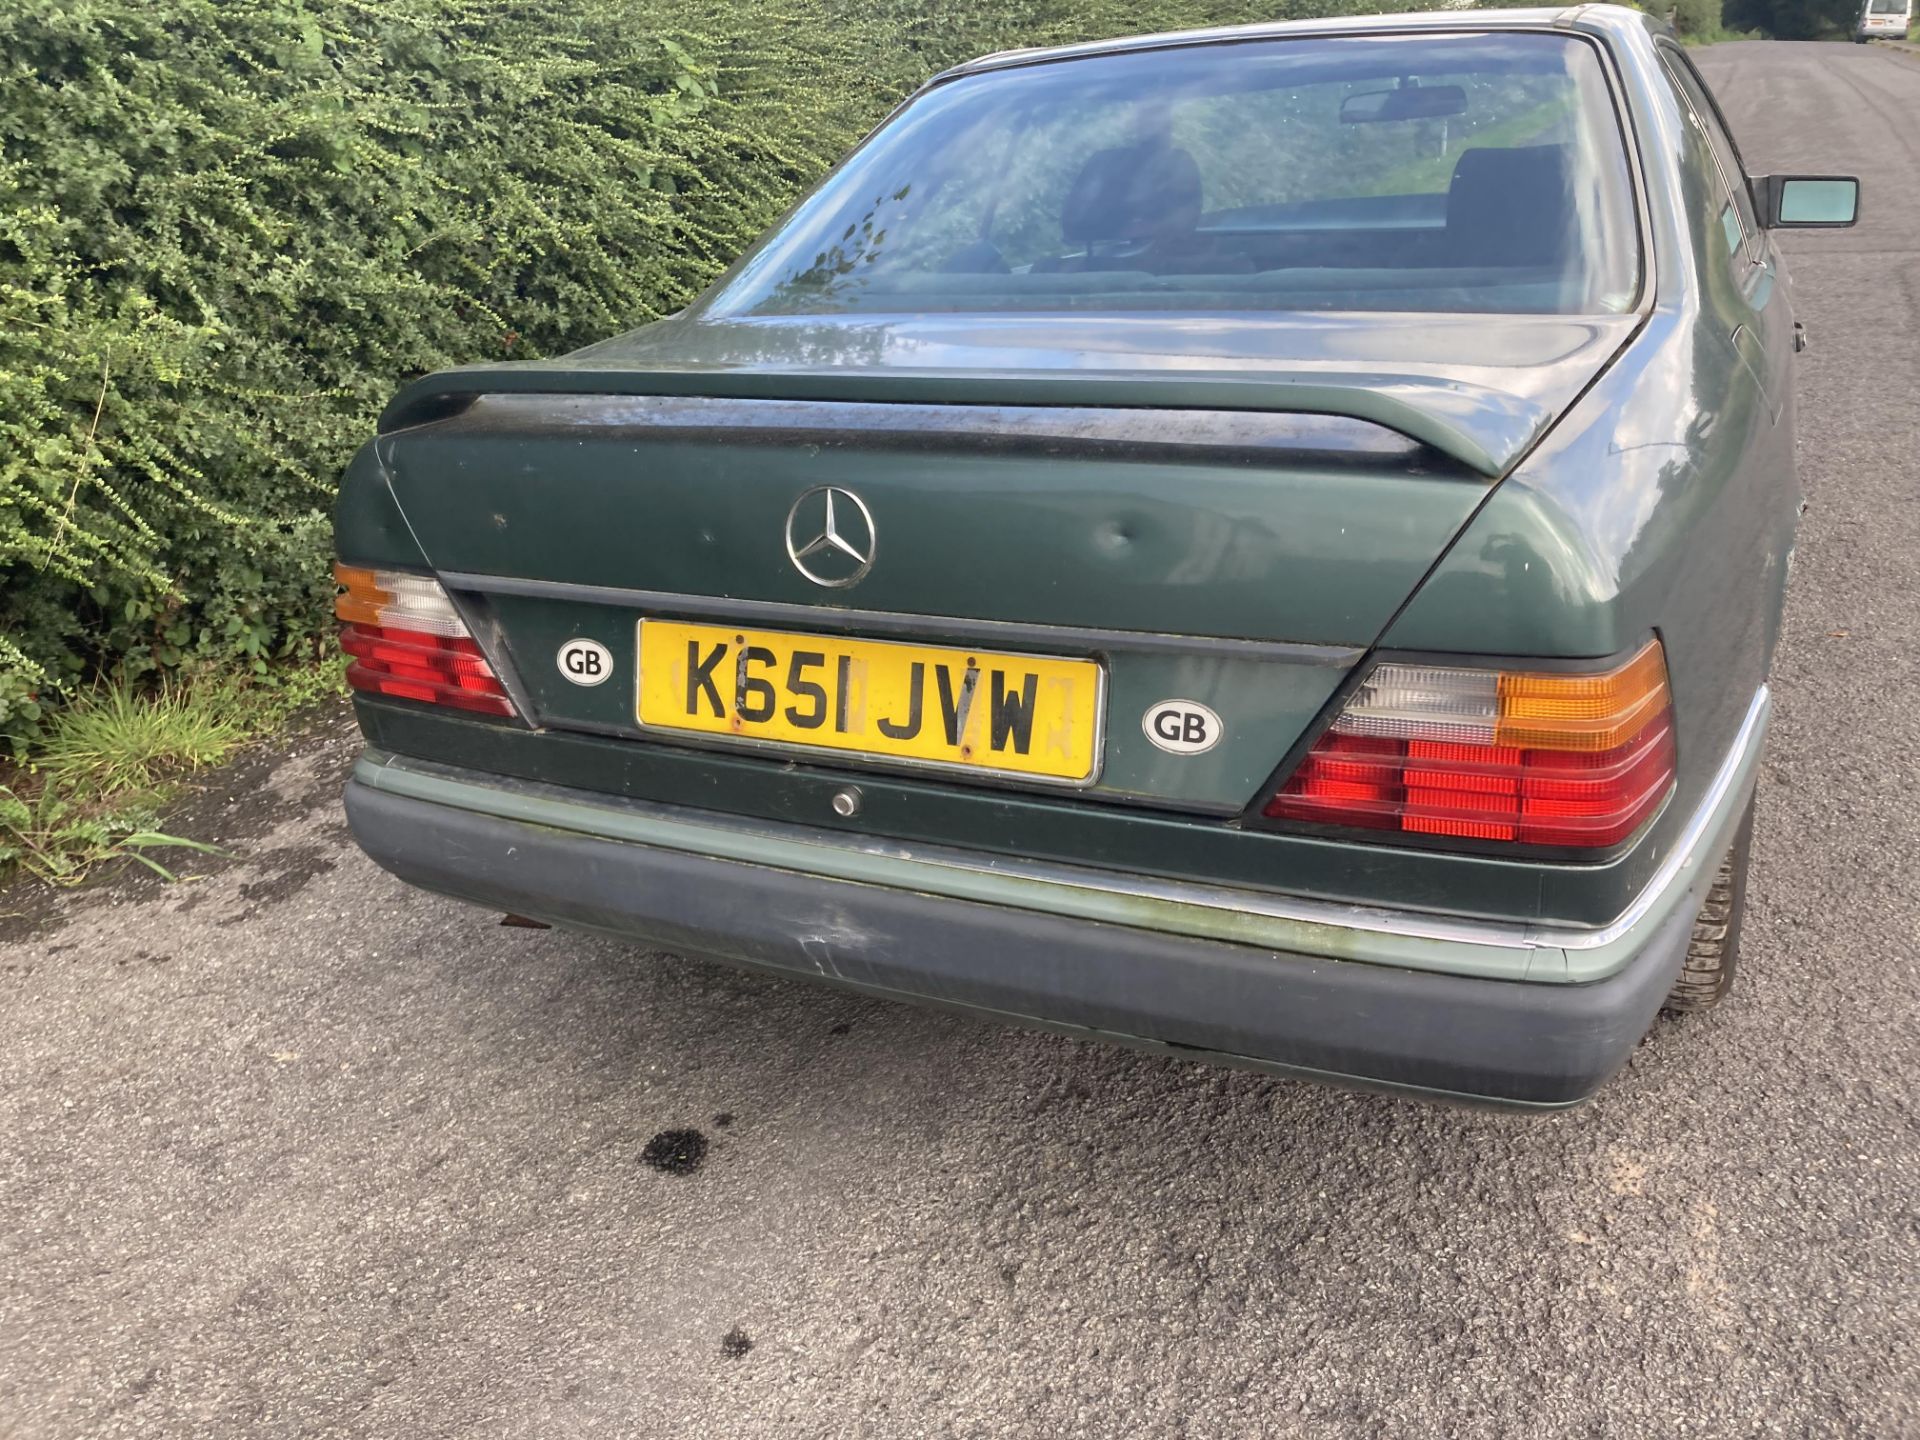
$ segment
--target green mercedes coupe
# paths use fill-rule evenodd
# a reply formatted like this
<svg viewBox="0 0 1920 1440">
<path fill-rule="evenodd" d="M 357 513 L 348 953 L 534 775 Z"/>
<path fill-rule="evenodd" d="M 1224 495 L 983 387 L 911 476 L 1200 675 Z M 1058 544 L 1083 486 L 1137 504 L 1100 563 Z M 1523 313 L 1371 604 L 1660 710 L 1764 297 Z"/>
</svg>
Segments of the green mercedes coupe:
<svg viewBox="0 0 1920 1440">
<path fill-rule="evenodd" d="M 1576 1104 L 1620 1066 L 1662 1008 L 1700 1009 L 1726 991 L 1735 962 L 1773 656 L 1798 515 L 1792 358 L 1802 343 L 1771 229 L 1853 222 L 1852 179 L 1749 175 L 1710 95 L 1664 25 L 1608 5 L 1283 23 L 994 55 L 935 77 L 684 313 L 553 361 L 450 370 L 407 386 L 348 470 L 336 517 L 338 610 L 367 745 L 345 795 L 354 835 L 375 861 L 415 885 L 512 913 L 895 997 L 1308 1077 L 1528 1108 Z"/>
</svg>

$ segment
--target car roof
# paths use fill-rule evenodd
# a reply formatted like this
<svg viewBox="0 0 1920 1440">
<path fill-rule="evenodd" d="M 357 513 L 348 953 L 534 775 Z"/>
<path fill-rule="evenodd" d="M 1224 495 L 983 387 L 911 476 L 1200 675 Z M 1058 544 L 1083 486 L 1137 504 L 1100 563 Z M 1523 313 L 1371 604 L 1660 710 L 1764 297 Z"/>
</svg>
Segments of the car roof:
<svg viewBox="0 0 1920 1440">
<path fill-rule="evenodd" d="M 1336 16 L 1304 20 L 1266 22 L 1140 35 L 1066 45 L 1012 50 L 989 54 L 951 68 L 934 77 L 930 84 L 989 70 L 1129 52 L 1268 39 L 1417 32 L 1421 31 L 1577 29 L 1591 33 L 1634 31 L 1664 33 L 1670 27 L 1648 15 L 1618 4 L 1584 4 L 1568 6 L 1507 9 L 1450 9 L 1408 13 Z"/>
</svg>

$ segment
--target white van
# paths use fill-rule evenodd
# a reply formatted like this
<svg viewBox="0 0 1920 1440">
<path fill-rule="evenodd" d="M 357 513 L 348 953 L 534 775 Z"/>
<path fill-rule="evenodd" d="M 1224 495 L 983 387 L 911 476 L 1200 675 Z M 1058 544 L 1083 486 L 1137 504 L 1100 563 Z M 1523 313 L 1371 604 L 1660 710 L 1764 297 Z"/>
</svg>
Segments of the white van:
<svg viewBox="0 0 1920 1440">
<path fill-rule="evenodd" d="M 1907 34 L 1911 16 L 1912 0 L 1865 0 L 1854 38 L 1856 43 L 1863 43 L 1876 38 L 1904 38 Z"/>
</svg>

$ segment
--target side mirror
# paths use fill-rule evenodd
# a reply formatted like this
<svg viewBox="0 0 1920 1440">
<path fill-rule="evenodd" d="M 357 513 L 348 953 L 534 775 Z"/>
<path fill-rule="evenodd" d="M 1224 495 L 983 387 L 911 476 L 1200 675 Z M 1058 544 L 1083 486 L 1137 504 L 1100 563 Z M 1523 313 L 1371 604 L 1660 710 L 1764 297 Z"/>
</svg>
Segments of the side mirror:
<svg viewBox="0 0 1920 1440">
<path fill-rule="evenodd" d="M 1853 226 L 1858 218 L 1859 182 L 1854 177 L 1773 175 L 1754 178 L 1753 185 L 1763 222 L 1769 228 L 1835 228 Z"/>
</svg>

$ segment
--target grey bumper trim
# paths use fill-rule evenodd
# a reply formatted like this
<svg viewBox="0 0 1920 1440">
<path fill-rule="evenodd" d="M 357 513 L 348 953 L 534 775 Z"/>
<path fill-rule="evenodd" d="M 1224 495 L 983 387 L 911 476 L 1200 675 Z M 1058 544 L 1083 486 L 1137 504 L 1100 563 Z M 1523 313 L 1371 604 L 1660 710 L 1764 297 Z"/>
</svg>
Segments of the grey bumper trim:
<svg viewBox="0 0 1920 1440">
<path fill-rule="evenodd" d="M 355 779 L 347 788 L 347 814 L 356 838 L 371 857 L 405 881 L 487 906 L 620 935 L 677 951 L 784 971 L 905 999 L 951 1005 L 1109 1038 L 1199 1051 L 1276 1070 L 1513 1106 L 1562 1106 L 1579 1102 L 1620 1066 L 1644 1033 L 1679 968 L 1694 916 L 1685 905 L 1663 920 L 1625 968 L 1608 980 L 1579 985 L 1496 981 L 1274 951 L 814 875 L 546 827 L 375 789 Z"/>
<path fill-rule="evenodd" d="M 1713 867 L 1738 820 L 1739 803 L 1753 782 L 1770 708 L 1768 691 L 1758 690 L 1727 756 L 1658 870 L 1623 913 L 1603 928 L 1585 929 L 1477 919 L 1372 907 L 926 845 L 906 846 L 894 840 L 623 799 L 460 770 L 429 761 L 370 753 L 356 769 L 357 778 L 372 788 L 446 805 L 600 836 L 860 882 L 871 881 L 963 899 L 972 898 L 1248 945 L 1300 949 L 1405 967 L 1546 981 L 1584 981 L 1604 978 Z"/>
</svg>

